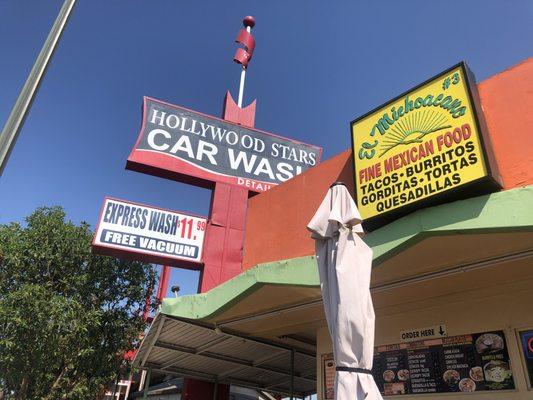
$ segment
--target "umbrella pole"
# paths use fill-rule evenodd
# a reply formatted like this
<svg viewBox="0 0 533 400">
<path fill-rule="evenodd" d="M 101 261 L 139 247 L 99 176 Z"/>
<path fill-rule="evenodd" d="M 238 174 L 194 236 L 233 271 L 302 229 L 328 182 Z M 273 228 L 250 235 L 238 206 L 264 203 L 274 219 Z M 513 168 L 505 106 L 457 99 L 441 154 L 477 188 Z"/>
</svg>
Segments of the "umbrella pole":
<svg viewBox="0 0 533 400">
<path fill-rule="evenodd" d="M 291 354 L 290 367 L 291 371 L 290 390 L 290 400 L 294 400 L 294 360 L 294 350 L 291 350 Z"/>
</svg>

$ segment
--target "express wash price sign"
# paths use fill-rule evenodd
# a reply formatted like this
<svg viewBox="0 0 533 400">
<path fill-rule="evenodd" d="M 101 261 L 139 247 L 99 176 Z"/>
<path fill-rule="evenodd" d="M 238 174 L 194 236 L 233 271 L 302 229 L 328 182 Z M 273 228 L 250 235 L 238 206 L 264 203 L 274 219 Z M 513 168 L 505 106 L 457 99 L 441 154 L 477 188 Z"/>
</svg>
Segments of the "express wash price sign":
<svg viewBox="0 0 533 400">
<path fill-rule="evenodd" d="M 466 65 L 461 63 L 425 82 L 416 88 L 401 95 L 375 110 L 353 121 L 351 125 L 355 174 L 356 200 L 360 212 L 364 220 L 371 225 L 380 225 L 422 206 L 490 192 L 498 188 L 488 142 L 483 135 L 482 113 L 476 108 L 477 96 Z"/>
<path fill-rule="evenodd" d="M 193 267 L 202 262 L 203 243 L 207 226 L 207 219 L 200 217 L 116 199 L 106 198 L 103 205 L 93 242 L 93 249 L 96 253 L 119 257 L 123 257 L 161 264 L 168 265 Z"/>
</svg>

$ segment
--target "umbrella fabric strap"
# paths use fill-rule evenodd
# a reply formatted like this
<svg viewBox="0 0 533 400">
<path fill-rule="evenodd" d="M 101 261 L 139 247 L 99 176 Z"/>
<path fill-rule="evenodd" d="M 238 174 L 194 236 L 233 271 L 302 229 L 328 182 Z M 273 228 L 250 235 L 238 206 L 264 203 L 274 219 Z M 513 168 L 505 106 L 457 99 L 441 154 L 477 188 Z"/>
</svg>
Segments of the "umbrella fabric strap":
<svg viewBox="0 0 533 400">
<path fill-rule="evenodd" d="M 371 375 L 372 374 L 371 370 L 361 368 L 357 368 L 342 366 L 336 366 L 336 371 L 354 372 L 358 373 L 369 374 Z"/>
</svg>

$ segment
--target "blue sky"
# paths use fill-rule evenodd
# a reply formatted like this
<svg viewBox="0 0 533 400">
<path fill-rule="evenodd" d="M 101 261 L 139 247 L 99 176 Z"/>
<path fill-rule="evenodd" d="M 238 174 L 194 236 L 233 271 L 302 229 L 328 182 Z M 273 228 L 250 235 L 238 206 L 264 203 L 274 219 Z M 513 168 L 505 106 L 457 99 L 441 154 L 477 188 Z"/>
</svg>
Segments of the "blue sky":
<svg viewBox="0 0 533 400">
<path fill-rule="evenodd" d="M 227 88 L 236 96 L 240 68 L 231 61 L 236 47 L 233 41 L 245 15 L 253 14 L 258 24 L 253 32 L 257 45 L 246 82 L 245 103 L 259 99 L 255 127 L 324 147 L 324 160 L 350 146 L 349 121 L 461 60 L 466 60 L 479 82 L 533 55 L 533 2 L 529 0 L 497 1 L 482 0 L 456 1 L 328 1 L 306 0 L 276 1 L 179 1 L 163 0 L 141 1 L 79 0 L 67 27 L 0 182 L 0 223 L 21 220 L 40 205 L 62 205 L 74 222 L 85 220 L 94 226 L 103 198 L 107 195 L 158 206 L 206 215 L 209 207 L 210 191 L 126 170 L 124 165 L 140 129 L 142 96 L 146 95 L 209 114 L 220 116 L 223 97 Z M 0 0 L 0 121 L 3 126 L 62 3 L 57 0 Z M 198 272 L 175 270 L 171 282 L 181 284 L 183 294 L 196 292 Z"/>
</svg>

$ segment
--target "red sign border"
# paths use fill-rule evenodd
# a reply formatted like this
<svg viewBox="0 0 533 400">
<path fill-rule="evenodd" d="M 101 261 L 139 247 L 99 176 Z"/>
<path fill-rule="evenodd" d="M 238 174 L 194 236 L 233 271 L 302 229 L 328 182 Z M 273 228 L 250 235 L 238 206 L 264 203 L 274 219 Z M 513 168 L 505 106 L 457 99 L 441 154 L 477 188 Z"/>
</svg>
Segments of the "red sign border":
<svg viewBox="0 0 533 400">
<path fill-rule="evenodd" d="M 239 187 L 243 187 L 255 192 L 262 192 L 250 187 L 237 184 L 238 178 L 273 187 L 280 184 L 264 181 L 221 174 L 211 171 L 207 172 L 192 164 L 186 162 L 180 158 L 176 157 L 171 157 L 174 163 L 178 163 L 181 170 L 187 170 L 189 171 L 179 172 L 175 170 L 169 170 L 163 167 L 162 163 L 170 157 L 164 153 L 152 152 L 150 158 L 160 158 L 161 163 L 157 162 L 153 163 L 140 159 L 139 154 L 143 150 L 136 150 L 141 140 L 146 126 L 147 114 L 147 103 L 149 100 L 167 106 L 190 112 L 231 125 L 253 131 L 273 137 L 285 140 L 291 143 L 305 145 L 318 150 L 318 157 L 316 161 L 315 166 L 321 161 L 323 153 L 323 148 L 321 147 L 278 135 L 251 127 L 237 124 L 227 120 L 163 101 L 147 96 L 143 96 L 142 117 L 142 125 L 136 141 L 132 150 L 127 160 L 126 169 L 144 173 L 182 182 L 205 188 L 212 189 L 216 182 L 228 183 Z"/>
<path fill-rule="evenodd" d="M 206 241 L 208 227 L 211 221 L 206 217 L 192 213 L 188 213 L 177 210 L 173 210 L 118 198 L 109 196 L 105 196 L 101 207 L 91 246 L 91 253 L 142 262 L 173 266 L 193 270 L 201 270 L 204 263 L 204 250 L 202 253 L 200 261 L 192 261 L 188 259 L 174 258 L 147 254 L 125 249 L 119 246 L 98 244 L 96 242 L 97 235 L 104 210 L 107 200 L 111 200 L 159 210 L 168 212 L 184 214 L 193 217 L 205 219 L 207 222 L 202 244 L 202 249 L 204 249 Z"/>
</svg>

